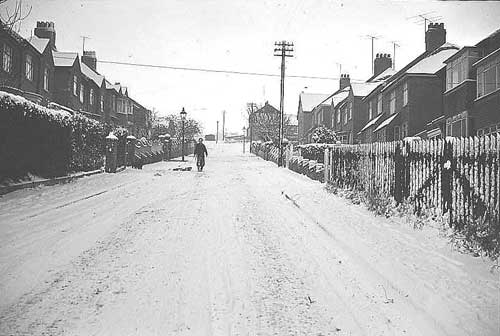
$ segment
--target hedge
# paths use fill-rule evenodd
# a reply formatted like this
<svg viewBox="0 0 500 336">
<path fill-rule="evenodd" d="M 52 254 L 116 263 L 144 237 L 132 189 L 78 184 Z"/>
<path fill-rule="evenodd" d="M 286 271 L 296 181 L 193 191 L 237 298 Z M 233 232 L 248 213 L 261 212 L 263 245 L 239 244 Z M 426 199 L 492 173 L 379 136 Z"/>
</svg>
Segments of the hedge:
<svg viewBox="0 0 500 336">
<path fill-rule="evenodd" d="M 104 138 L 105 134 L 103 125 L 97 121 L 78 114 L 74 115 L 67 112 L 49 109 L 31 102 L 21 97 L 0 91 L 0 182 L 8 178 L 20 178 L 30 173 L 47 178 L 65 175 L 72 172 L 94 170 L 102 167 L 103 163 Z"/>
</svg>

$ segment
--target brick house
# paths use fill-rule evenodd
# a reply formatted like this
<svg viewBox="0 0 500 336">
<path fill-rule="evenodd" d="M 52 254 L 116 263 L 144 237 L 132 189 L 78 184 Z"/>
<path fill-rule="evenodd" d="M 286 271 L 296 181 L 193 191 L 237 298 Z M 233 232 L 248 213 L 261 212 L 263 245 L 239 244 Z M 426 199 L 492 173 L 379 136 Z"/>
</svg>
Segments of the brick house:
<svg viewBox="0 0 500 336">
<path fill-rule="evenodd" d="M 105 82 L 105 78 L 85 63 L 86 59 L 82 57 L 80 63 L 82 75 L 85 80 L 84 87 L 84 91 L 83 108 L 81 112 L 85 114 L 89 117 L 100 121 L 104 121 L 104 103 L 106 91 Z"/>
<path fill-rule="evenodd" d="M 268 141 L 278 135 L 279 131 L 280 115 L 280 111 L 267 102 L 262 107 L 255 111 L 250 115 L 249 122 L 248 134 L 251 135 L 252 140 Z M 291 120 L 285 125 L 284 137 L 290 141 L 297 142 L 298 140 L 298 125 Z M 293 119 L 293 116 L 286 115 L 287 119 Z"/>
<path fill-rule="evenodd" d="M 298 140 L 299 144 L 303 144 L 308 142 L 308 132 L 311 130 L 313 121 L 312 112 L 315 107 L 329 96 L 328 94 L 308 93 L 303 92 L 299 95 L 299 99 L 297 115 L 297 128 Z"/>
<path fill-rule="evenodd" d="M 133 99 L 131 99 L 133 106 L 133 121 L 132 134 L 138 138 L 144 137 L 149 138 L 151 137 L 152 119 L 152 112 L 144 107 Z"/>
<path fill-rule="evenodd" d="M 367 104 L 377 104 L 377 113 L 383 115 L 377 120 L 378 125 L 373 131 L 371 141 L 381 141 L 379 142 L 398 140 L 407 136 L 438 137 L 442 136 L 442 129 L 432 126 L 443 115 L 443 94 L 445 90 L 446 70 L 444 61 L 456 53 L 459 47 L 446 42 L 446 31 L 443 24 L 430 23 L 426 35 L 426 51 L 420 55 L 384 82 L 377 96 L 367 101 Z"/>
<path fill-rule="evenodd" d="M 86 86 L 88 86 L 88 79 L 82 74 L 81 65 L 78 54 L 73 52 L 62 52 L 54 51 L 53 55 L 55 70 L 55 76 L 53 91 L 53 98 L 56 103 L 69 108 L 75 111 L 82 111 L 85 107 L 84 102 Z"/>
<path fill-rule="evenodd" d="M 473 46 L 462 47 L 457 53 L 446 60 L 446 92 L 444 92 L 444 112 L 440 121 L 440 126 L 447 136 L 466 136 L 492 134 L 500 132 L 500 29 Z"/>
<path fill-rule="evenodd" d="M 47 35 L 40 34 L 40 30 L 53 30 L 53 23 L 38 22 L 35 31 L 35 35 L 28 40 L 25 39 L 2 23 L 0 25 L 0 48 L 1 53 L 0 82 L 0 86 L 5 90 L 14 90 L 14 93 L 22 95 L 35 102 L 45 105 L 52 99 L 51 91 L 53 83 L 54 71 L 54 67 L 52 59 L 52 50 L 53 42 L 48 38 L 43 38 Z M 53 38 L 55 41 L 55 32 Z"/>
</svg>

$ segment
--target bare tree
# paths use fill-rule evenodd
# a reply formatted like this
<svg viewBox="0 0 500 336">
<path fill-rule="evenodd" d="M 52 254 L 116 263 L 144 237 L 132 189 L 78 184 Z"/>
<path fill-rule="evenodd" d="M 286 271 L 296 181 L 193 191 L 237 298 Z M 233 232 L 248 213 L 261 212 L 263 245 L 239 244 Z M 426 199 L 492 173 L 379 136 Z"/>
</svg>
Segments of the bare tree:
<svg viewBox="0 0 500 336">
<path fill-rule="evenodd" d="M 273 108 L 266 109 L 262 108 L 250 114 L 250 122 L 252 129 L 254 139 L 264 141 L 271 141 L 274 143 L 279 143 L 280 114 L 279 111 Z M 290 117 L 285 114 L 284 119 L 285 137 L 286 135 L 286 131 L 290 124 Z"/>
<path fill-rule="evenodd" d="M 8 6 L 9 0 L 0 0 L 0 6 L 5 7 L 0 13 L 0 18 L 1 24 L 11 30 L 18 32 L 20 31 L 22 21 L 26 19 L 30 15 L 32 10 L 32 6 L 23 5 L 23 0 L 16 0 L 12 6 Z M 9 7 L 14 7 L 10 9 Z"/>
</svg>

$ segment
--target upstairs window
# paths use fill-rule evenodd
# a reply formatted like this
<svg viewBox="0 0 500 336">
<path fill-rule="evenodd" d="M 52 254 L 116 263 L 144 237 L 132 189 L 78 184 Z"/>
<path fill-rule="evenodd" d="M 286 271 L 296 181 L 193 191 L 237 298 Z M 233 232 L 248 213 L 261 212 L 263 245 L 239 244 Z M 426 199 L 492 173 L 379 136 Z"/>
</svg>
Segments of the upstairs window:
<svg viewBox="0 0 500 336">
<path fill-rule="evenodd" d="M 389 112 L 390 114 L 394 114 L 395 113 L 396 99 L 396 94 L 395 90 L 394 90 L 390 92 L 390 97 Z"/>
<path fill-rule="evenodd" d="M 84 101 L 84 86 L 85 85 L 81 84 L 80 89 L 80 102 L 83 103 Z"/>
<path fill-rule="evenodd" d="M 368 102 L 368 120 L 371 120 L 373 116 L 372 102 L 370 102 L 372 101 Z"/>
<path fill-rule="evenodd" d="M 447 64 L 446 69 L 446 89 L 448 90 L 453 88 L 459 85 L 464 81 L 469 78 L 470 69 L 473 63 L 478 59 L 478 55 L 477 51 L 469 49 L 464 51 L 463 54 Z"/>
<path fill-rule="evenodd" d="M 95 89 L 91 88 L 89 94 L 89 99 L 90 105 L 92 105 L 93 106 L 95 102 L 94 99 L 95 99 L 94 94 L 94 90 Z"/>
<path fill-rule="evenodd" d="M 347 106 L 348 110 L 347 111 L 348 115 L 348 119 L 351 120 L 352 118 L 352 102 L 349 102 L 348 104 L 348 108 Z"/>
<path fill-rule="evenodd" d="M 403 86 L 403 106 L 406 106 L 408 103 L 408 84 L 406 81 Z"/>
<path fill-rule="evenodd" d="M 104 97 L 101 93 L 100 100 L 100 111 L 103 112 L 104 110 Z"/>
<path fill-rule="evenodd" d="M 500 88 L 500 55 L 496 56 L 498 57 L 492 59 L 485 63 L 477 67 L 477 97 L 482 97 L 480 96 L 486 95 Z"/>
<path fill-rule="evenodd" d="M 43 87 L 45 91 L 49 91 L 49 72 L 48 68 L 44 68 L 43 79 Z"/>
<path fill-rule="evenodd" d="M 346 108 L 344 111 L 344 124 L 347 124 L 348 122 L 348 112 Z"/>
<path fill-rule="evenodd" d="M 382 94 L 379 94 L 377 100 L 377 114 L 381 114 L 382 112 Z"/>
<path fill-rule="evenodd" d="M 78 82 L 77 77 L 75 74 L 73 77 L 73 95 L 76 96 L 78 95 Z"/>
<path fill-rule="evenodd" d="M 3 46 L 2 61 L 2 67 L 5 72 L 9 72 L 10 73 L 12 69 L 12 48 L 6 44 L 4 42 Z"/>
<path fill-rule="evenodd" d="M 341 123 L 341 111 L 339 110 L 337 110 L 337 124 L 340 125 Z"/>
<path fill-rule="evenodd" d="M 33 79 L 33 60 L 31 55 L 29 54 L 26 55 L 25 66 L 25 76 L 28 80 L 32 81 Z"/>
</svg>

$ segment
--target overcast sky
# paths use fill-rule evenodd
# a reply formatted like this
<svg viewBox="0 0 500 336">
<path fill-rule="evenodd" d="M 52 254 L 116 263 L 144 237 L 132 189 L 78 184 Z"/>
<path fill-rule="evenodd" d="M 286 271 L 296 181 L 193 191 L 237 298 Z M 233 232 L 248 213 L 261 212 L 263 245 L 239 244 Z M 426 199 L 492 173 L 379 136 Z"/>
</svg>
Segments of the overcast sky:
<svg viewBox="0 0 500 336">
<path fill-rule="evenodd" d="M 441 16 L 447 30 L 447 40 L 458 45 L 473 45 L 500 27 L 500 2 L 413 1 L 309 0 L 99 0 L 23 0 L 24 4 L 32 5 L 32 13 L 23 23 L 20 33 L 26 37 L 30 35 L 37 21 L 54 21 L 57 33 L 57 48 L 61 51 L 82 51 L 82 35 L 91 37 L 86 43 L 86 50 L 96 50 L 98 59 L 104 60 L 150 64 L 279 74 L 280 58 L 273 57 L 274 41 L 289 40 L 295 43 L 295 57 L 287 59 L 287 74 L 313 76 L 338 77 L 341 63 L 343 73 L 349 73 L 352 79 L 365 80 L 371 75 L 371 44 L 366 35 L 381 36 L 375 43 L 375 52 L 392 53 L 392 40 L 401 44 L 396 53 L 396 69 L 400 68 L 424 50 L 424 26 L 409 18 L 418 14 L 431 12 L 431 16 Z M 102 64 L 98 64 L 98 70 L 113 82 L 119 82 L 128 87 L 131 96 L 149 108 L 156 108 L 162 114 L 179 113 L 182 107 L 193 117 L 203 122 L 206 133 L 215 132 L 216 120 L 221 120 L 221 110 L 227 110 L 227 128 L 231 131 L 241 131 L 243 124 L 242 113 L 247 102 L 269 102 L 279 109 L 279 77 L 266 77 L 220 74 Z M 319 93 L 331 93 L 337 89 L 339 81 L 288 78 L 285 89 L 285 113 L 296 113 L 299 93 L 303 91 Z"/>
</svg>

